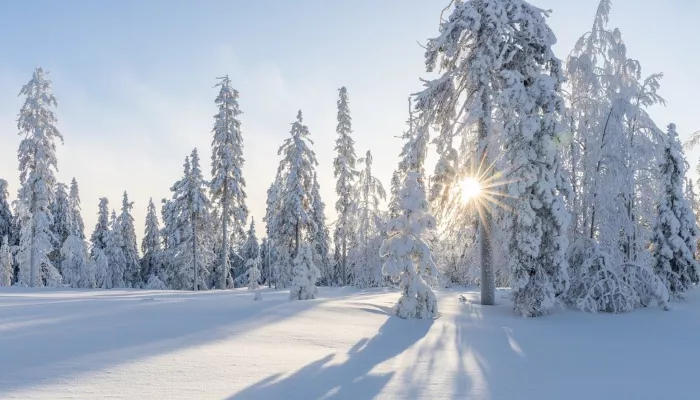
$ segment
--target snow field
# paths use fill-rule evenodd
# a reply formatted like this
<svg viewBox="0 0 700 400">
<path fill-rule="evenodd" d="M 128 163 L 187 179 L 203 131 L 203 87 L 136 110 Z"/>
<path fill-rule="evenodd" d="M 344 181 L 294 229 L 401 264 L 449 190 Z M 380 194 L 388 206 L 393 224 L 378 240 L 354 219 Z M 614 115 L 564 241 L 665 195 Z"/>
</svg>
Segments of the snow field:
<svg viewBox="0 0 700 400">
<path fill-rule="evenodd" d="M 693 291 L 685 302 L 672 303 L 672 312 L 653 307 L 621 315 L 593 314 L 568 311 L 540 318 L 524 319 L 514 315 L 506 291 L 497 291 L 498 306 L 480 307 L 477 290 L 438 290 L 440 317 L 434 320 L 405 320 L 389 315 L 400 293 L 389 289 L 362 290 L 321 288 L 318 300 L 288 301 L 288 291 L 263 289 L 264 301 L 253 301 L 253 294 L 245 289 L 193 293 L 172 291 L 25 289 L 0 287 L 0 399 L 26 399 L 111 398 L 224 399 L 622 399 L 694 399 L 699 349 L 696 338 L 700 328 L 700 294 Z M 457 299 L 463 292 L 468 302 Z"/>
</svg>

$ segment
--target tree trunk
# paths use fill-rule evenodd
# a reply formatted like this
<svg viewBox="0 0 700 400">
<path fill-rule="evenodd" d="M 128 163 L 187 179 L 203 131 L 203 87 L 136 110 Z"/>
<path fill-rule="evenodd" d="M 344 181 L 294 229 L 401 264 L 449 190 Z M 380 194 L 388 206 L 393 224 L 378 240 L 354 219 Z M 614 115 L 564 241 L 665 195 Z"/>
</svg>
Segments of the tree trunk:
<svg viewBox="0 0 700 400">
<path fill-rule="evenodd" d="M 492 225 L 491 202 L 484 201 L 479 212 L 483 214 L 479 226 L 481 270 L 481 277 L 480 284 L 482 305 L 495 305 L 495 274 L 493 268 L 492 248 L 491 239 Z M 483 114 L 478 121 L 478 135 L 481 161 L 480 161 L 482 168 L 486 168 L 484 180 L 489 181 L 491 172 L 491 164 L 489 161 L 487 140 L 488 140 L 489 127 L 487 121 L 490 116 L 490 108 L 488 104 L 488 97 L 485 91 L 482 95 L 482 110 Z"/>
</svg>

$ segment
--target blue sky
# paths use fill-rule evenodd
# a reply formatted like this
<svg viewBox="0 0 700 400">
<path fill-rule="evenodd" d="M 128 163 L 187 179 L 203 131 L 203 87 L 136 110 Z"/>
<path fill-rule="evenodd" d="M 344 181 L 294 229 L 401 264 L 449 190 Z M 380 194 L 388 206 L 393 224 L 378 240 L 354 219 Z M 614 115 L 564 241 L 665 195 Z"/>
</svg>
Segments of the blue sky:
<svg viewBox="0 0 700 400">
<path fill-rule="evenodd" d="M 448 2 L 440 0 L 265 1 L 201 0 L 51 1 L 26 0 L 4 3 L 0 18 L 0 175 L 10 182 L 13 198 L 17 185 L 16 149 L 19 142 L 15 121 L 22 99 L 15 97 L 37 64 L 49 70 L 58 102 L 59 127 L 66 140 L 59 152 L 59 179 L 66 181 L 75 176 L 80 184 L 88 236 L 94 226 L 98 197 L 108 196 L 113 207 L 120 207 L 121 193 L 126 189 L 135 202 L 135 215 L 140 233 L 148 197 L 158 200 L 169 195 L 168 187 L 181 175 L 183 159 L 195 146 L 208 163 L 216 77 L 229 74 L 240 93 L 246 162 L 244 174 L 248 182 L 249 207 L 261 230 L 266 190 L 274 176 L 278 160 L 277 149 L 287 134 L 298 109 L 302 109 L 313 138 L 319 161 L 318 173 L 330 223 L 335 219 L 332 163 L 335 134 L 337 89 L 344 84 L 349 90 L 358 157 L 368 149 L 374 153 L 376 175 L 387 185 L 402 143 L 394 137 L 402 132 L 407 115 L 407 95 L 420 89 L 419 77 L 424 75 L 423 52 L 418 43 L 437 34 L 439 14 Z M 700 88 L 700 34 L 695 27 L 700 17 L 700 2 L 692 0 L 613 0 L 611 26 L 621 28 L 629 56 L 641 61 L 644 73 L 665 72 L 661 92 L 669 105 L 651 111 L 660 126 L 675 121 L 683 137 L 700 128 L 695 92 Z M 532 4 L 554 11 L 549 21 L 559 40 L 554 52 L 564 59 L 578 37 L 590 27 L 599 0 L 532 0 Z M 690 153 L 693 166 L 700 152 Z"/>
</svg>

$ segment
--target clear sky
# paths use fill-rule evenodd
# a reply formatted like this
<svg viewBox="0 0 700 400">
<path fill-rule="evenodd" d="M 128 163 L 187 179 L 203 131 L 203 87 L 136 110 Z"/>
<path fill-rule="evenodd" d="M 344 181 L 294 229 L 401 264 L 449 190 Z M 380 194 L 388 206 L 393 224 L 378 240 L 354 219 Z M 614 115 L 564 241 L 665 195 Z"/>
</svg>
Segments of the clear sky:
<svg viewBox="0 0 700 400">
<path fill-rule="evenodd" d="M 99 196 L 109 197 L 111 207 L 120 208 L 122 191 L 127 190 L 134 203 L 134 212 L 140 237 L 148 198 L 169 197 L 169 186 L 181 176 L 184 157 L 197 146 L 208 172 L 216 77 L 229 74 L 240 93 L 248 203 L 261 235 L 267 188 L 273 179 L 278 163 L 277 149 L 287 135 L 299 108 L 303 111 L 319 161 L 318 174 L 330 224 L 335 218 L 335 196 L 332 164 L 335 135 L 337 88 L 348 86 L 358 156 L 373 151 L 375 173 L 387 186 L 402 144 L 398 138 L 407 117 L 407 96 L 421 88 L 418 78 L 424 76 L 423 51 L 418 44 L 437 34 L 440 13 L 448 0 L 362 0 L 340 1 L 314 0 L 273 1 L 193 0 L 131 0 L 109 1 L 75 0 L 23 0 L 3 3 L 0 13 L 0 176 L 10 182 L 11 198 L 15 196 L 18 180 L 16 151 L 19 141 L 15 118 L 23 100 L 16 95 L 38 65 L 49 70 L 58 102 L 59 128 L 66 140 L 58 152 L 59 179 L 65 182 L 76 176 L 81 189 L 87 235 L 94 227 Z M 629 56 L 641 61 L 644 73 L 665 72 L 661 92 L 669 105 L 652 110 L 660 127 L 674 120 L 683 138 L 700 127 L 696 92 L 700 89 L 700 33 L 696 27 L 700 16 L 700 0 L 613 0 L 611 26 L 621 28 Z M 554 11 L 549 21 L 559 41 L 554 51 L 564 60 L 577 38 L 590 27 L 599 0 L 531 0 L 534 5 Z M 700 152 L 690 153 L 693 166 Z"/>
</svg>

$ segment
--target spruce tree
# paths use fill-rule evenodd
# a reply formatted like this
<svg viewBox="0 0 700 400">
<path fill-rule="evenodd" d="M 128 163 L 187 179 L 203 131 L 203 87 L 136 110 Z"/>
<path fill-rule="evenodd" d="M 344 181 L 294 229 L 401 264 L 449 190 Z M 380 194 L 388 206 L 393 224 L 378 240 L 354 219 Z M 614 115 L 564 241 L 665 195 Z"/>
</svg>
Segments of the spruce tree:
<svg viewBox="0 0 700 400">
<path fill-rule="evenodd" d="M 498 121 L 494 119 L 494 114 L 499 108 L 503 97 L 500 90 L 504 85 L 504 81 L 517 78 L 510 73 L 511 64 L 520 60 L 508 56 L 532 45 L 520 39 L 528 39 L 532 32 L 541 33 L 547 27 L 540 24 L 537 20 L 544 11 L 538 10 L 523 0 L 474 0 L 455 2 L 451 13 L 447 19 L 441 20 L 439 36 L 428 40 L 425 53 L 426 71 L 441 73 L 437 78 L 425 81 L 426 88 L 417 95 L 416 107 L 419 112 L 419 127 L 433 126 L 448 135 L 451 130 L 466 138 L 475 131 L 477 138 L 476 157 L 483 167 L 481 180 L 491 181 L 492 152 L 488 149 L 498 141 L 494 140 L 499 130 Z M 493 217 L 493 207 L 489 201 L 480 206 L 479 236 L 481 275 L 481 305 L 491 305 L 495 304 L 495 277 L 491 234 L 494 230 Z M 445 166 L 453 160 L 453 149 L 449 143 L 439 140 L 440 164 Z M 536 48 L 546 47 L 546 43 L 537 43 Z"/>
<path fill-rule="evenodd" d="M 199 162 L 199 156 L 195 148 L 185 162 L 183 178 L 176 182 L 171 189 L 173 193 L 172 199 L 166 202 L 163 209 L 164 230 L 163 235 L 167 245 L 165 253 L 167 257 L 165 276 L 168 284 L 172 289 L 183 290 L 192 290 L 207 289 L 209 271 L 215 259 L 213 252 L 213 240 L 211 236 L 211 225 L 210 202 L 207 191 L 207 183 L 203 178 Z"/>
<path fill-rule="evenodd" d="M 122 227 L 117 218 L 116 212 L 113 210 L 111 214 L 110 225 L 109 231 L 107 232 L 105 254 L 107 258 L 107 280 L 105 288 L 109 289 L 114 288 L 126 288 L 125 275 L 127 261 L 123 251 L 124 247 L 124 239 L 122 233 Z"/>
<path fill-rule="evenodd" d="M 60 251 L 61 259 L 61 271 L 63 279 L 63 283 L 74 288 L 93 288 L 97 286 L 97 280 L 95 266 L 90 260 L 87 245 L 83 239 L 71 233 L 63 243 Z"/>
<path fill-rule="evenodd" d="M 18 153 L 20 176 L 20 187 L 19 196 L 21 229 L 18 259 L 19 263 L 19 273 L 18 280 L 21 285 L 38 286 L 57 286 L 60 282 L 60 275 L 48 256 L 53 251 L 51 227 L 53 220 L 50 207 L 54 199 L 54 190 L 56 183 L 55 173 L 57 169 L 56 148 L 56 141 L 63 142 L 63 137 L 56 127 L 57 119 L 52 107 L 57 107 L 56 99 L 51 92 L 51 81 L 47 79 L 42 68 L 37 66 L 32 78 L 21 90 L 19 95 L 27 97 L 19 113 L 18 123 L 19 135 L 24 137 L 20 144 Z"/>
<path fill-rule="evenodd" d="M 0 247 L 0 286 L 10 286 L 12 281 L 13 269 L 12 255 L 10 247 L 8 240 L 8 235 L 3 235 Z"/>
<path fill-rule="evenodd" d="M 256 259 L 260 257 L 260 246 L 256 235 L 255 226 L 255 222 L 253 218 L 251 218 L 250 228 L 249 229 L 246 236 L 246 240 L 241 250 L 241 257 L 246 260 L 252 259 Z"/>
<path fill-rule="evenodd" d="M 331 278 L 334 274 L 330 271 L 330 251 L 329 232 L 326 225 L 325 212 L 325 205 L 320 196 L 320 187 L 315 173 L 314 173 L 312 190 L 311 195 L 311 203 L 312 217 L 313 225 L 312 223 L 308 241 L 312 244 L 315 258 L 314 261 L 317 267 L 321 272 L 322 277 L 326 283 L 330 283 Z"/>
<path fill-rule="evenodd" d="M 657 209 L 658 213 L 652 240 L 653 248 L 653 259 L 654 271 L 666 285 L 671 296 L 676 298 L 699 282 L 700 266 L 695 257 L 699 233 L 694 213 L 684 195 L 683 188 L 686 170 L 683 152 L 676 130 L 675 124 L 669 124 L 664 146 L 664 155 L 660 168 L 662 183 L 662 192 Z"/>
<path fill-rule="evenodd" d="M 161 232 L 156 212 L 157 211 L 151 197 L 148 204 L 145 226 L 145 233 L 142 241 L 141 250 L 143 255 L 141 259 L 141 279 L 145 282 L 149 282 L 152 276 L 159 278 L 161 273 L 160 269 L 162 253 Z"/>
<path fill-rule="evenodd" d="M 109 217 L 109 200 L 105 197 L 99 198 L 98 215 L 98 219 L 90 239 L 92 245 L 91 250 L 91 257 L 95 259 L 95 250 L 98 249 L 104 252 L 107 247 L 107 241 L 109 233 L 109 226 L 110 222 Z"/>
<path fill-rule="evenodd" d="M 13 225 L 13 217 L 8 198 L 9 195 L 8 190 L 8 184 L 6 180 L 0 178 L 0 238 L 7 236 L 9 241 L 9 237 L 12 235 Z"/>
<path fill-rule="evenodd" d="M 85 240 L 85 228 L 83 219 L 81 213 L 81 204 L 79 190 L 77 180 L 73 178 L 70 185 L 69 202 L 70 209 L 72 214 L 71 217 L 74 230 L 73 234 L 80 238 L 81 240 Z"/>
<path fill-rule="evenodd" d="M 261 272 L 259 268 L 259 258 L 252 259 L 251 258 L 246 261 L 247 270 L 246 274 L 248 279 L 248 290 L 255 290 L 255 295 L 254 300 L 261 300 L 262 298 L 261 294 L 258 289 L 259 289 L 259 282 L 261 278 Z"/>
<path fill-rule="evenodd" d="M 215 123 L 213 130 L 214 138 L 212 144 L 212 180 L 211 184 L 212 200 L 221 210 L 222 228 L 222 264 L 220 268 L 220 289 L 225 289 L 228 272 L 230 268 L 228 251 L 230 237 L 242 234 L 248 213 L 246 204 L 245 181 L 242 175 L 243 160 L 243 144 L 239 116 L 241 112 L 238 103 L 239 92 L 231 87 L 231 82 L 228 76 L 224 76 L 216 86 L 221 88 L 215 102 L 220 109 L 214 117 Z M 229 233 L 229 224 L 233 224 L 233 229 Z"/>
<path fill-rule="evenodd" d="M 300 247 L 294 260 L 293 273 L 293 280 L 290 289 L 290 300 L 304 300 L 315 299 L 318 294 L 318 288 L 315 283 L 320 277 L 320 272 L 314 263 L 313 250 L 310 245 L 305 244 Z"/>
<path fill-rule="evenodd" d="M 72 218 L 66 184 L 58 182 L 55 188 L 55 197 L 51 207 L 51 213 L 53 217 L 53 223 L 51 228 L 53 243 L 53 250 L 49 257 L 62 275 L 64 275 L 60 268 L 62 259 L 60 254 L 63 244 L 71 232 Z"/>
<path fill-rule="evenodd" d="M 311 194 L 313 189 L 313 179 L 314 169 L 317 163 L 315 154 L 308 144 L 314 143 L 308 138 L 309 134 L 308 126 L 303 125 L 302 112 L 298 111 L 297 120 L 292 124 L 291 135 L 279 149 L 278 154 L 283 156 L 278 169 L 278 175 L 280 183 L 279 194 L 279 204 L 277 214 L 273 221 L 273 228 L 278 238 L 276 246 L 285 246 L 289 254 L 295 257 L 304 239 L 304 233 L 312 230 L 314 226 Z"/>
<path fill-rule="evenodd" d="M 505 145 L 505 158 L 513 171 L 507 174 L 509 201 L 512 207 L 511 239 L 509 248 L 510 266 L 513 275 L 512 294 L 515 313 L 526 317 L 546 314 L 561 300 L 569 285 L 567 254 L 568 246 L 567 230 L 570 218 L 562 196 L 566 186 L 561 170 L 557 145 L 556 125 L 564 106 L 559 92 L 563 79 L 560 62 L 553 53 L 552 47 L 557 40 L 546 22 L 546 12 L 522 2 L 517 4 L 519 8 L 518 18 L 526 22 L 527 29 L 523 29 L 517 36 L 522 48 L 514 49 L 513 61 L 505 65 L 503 88 L 498 114 L 505 123 L 502 134 Z"/>
<path fill-rule="evenodd" d="M 121 231 L 123 239 L 123 246 L 122 250 L 125 258 L 125 274 L 124 278 L 127 286 L 133 288 L 140 288 L 144 282 L 141 277 L 139 258 L 134 220 L 131 214 L 133 203 L 129 201 L 126 190 L 123 194 L 122 207 L 121 212 L 118 218 L 118 222 L 121 226 Z"/>
<path fill-rule="evenodd" d="M 351 136 L 352 130 L 347 89 L 343 86 L 339 91 L 339 99 L 337 103 L 338 112 L 337 117 L 338 124 L 336 130 L 338 135 L 335 148 L 337 155 L 334 161 L 334 176 L 337 180 L 336 185 L 336 193 L 338 197 L 335 207 L 338 214 L 334 236 L 335 247 L 339 253 L 339 282 L 342 286 L 347 284 L 347 256 L 349 249 L 350 236 L 353 234 L 352 219 L 354 211 L 353 202 L 353 190 L 354 182 L 358 174 L 356 170 L 356 157 L 354 147 L 354 141 Z"/>
<path fill-rule="evenodd" d="M 435 218 L 428 213 L 428 203 L 425 197 L 425 193 L 418 182 L 419 172 L 409 171 L 399 194 L 402 212 L 400 216 L 388 222 L 388 237 L 381 246 L 380 253 L 386 260 L 383 267 L 384 274 L 400 281 L 401 296 L 395 308 L 396 314 L 402 318 L 433 318 L 437 316 L 437 300 L 434 293 L 426 281 L 424 277 L 437 277 L 437 268 L 433 260 L 430 249 L 424 239 L 424 230 L 429 229 L 435 229 Z"/>
</svg>

